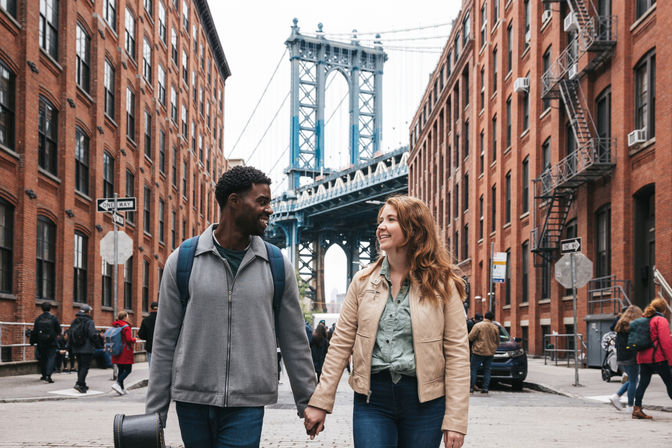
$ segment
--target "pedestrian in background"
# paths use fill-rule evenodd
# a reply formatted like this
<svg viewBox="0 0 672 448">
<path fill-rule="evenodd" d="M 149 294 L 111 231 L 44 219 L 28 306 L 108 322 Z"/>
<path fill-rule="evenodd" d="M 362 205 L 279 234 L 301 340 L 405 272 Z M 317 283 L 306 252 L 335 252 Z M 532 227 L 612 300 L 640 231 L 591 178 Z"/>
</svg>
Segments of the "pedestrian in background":
<svg viewBox="0 0 672 448">
<path fill-rule="evenodd" d="M 322 369 L 329 345 L 328 335 L 324 325 L 318 325 L 313 333 L 310 345 L 312 358 L 315 371 L 317 375 L 317 381 L 319 382 L 322 371 Z"/>
<path fill-rule="evenodd" d="M 88 304 L 83 304 L 70 326 L 68 344 L 77 360 L 78 367 L 77 372 L 77 381 L 73 388 L 81 393 L 86 393 L 89 389 L 86 383 L 86 380 L 95 349 L 95 339 L 98 334 L 93 320 L 89 314 L 91 308 Z"/>
<path fill-rule="evenodd" d="M 62 372 L 74 371 L 74 360 L 72 355 L 71 350 L 68 346 L 69 336 L 69 330 L 63 330 L 61 334 L 57 338 L 57 349 L 55 363 L 55 371 L 59 373 Z M 70 364 L 70 368 L 68 368 L 68 364 Z"/>
<path fill-rule="evenodd" d="M 112 384 L 111 388 L 121 395 L 125 395 L 127 392 L 124 386 L 124 381 L 132 371 L 132 366 L 134 363 L 134 345 L 137 339 L 132 336 L 131 324 L 128 321 L 128 314 L 125 310 L 118 313 L 117 321 L 113 322 L 113 327 L 122 327 L 122 339 L 123 349 L 120 355 L 116 356 L 112 356 L 112 362 L 117 365 L 118 369 L 116 382 Z"/>
<path fill-rule="evenodd" d="M 57 338 L 61 333 L 61 329 L 59 321 L 57 317 L 50 313 L 51 308 L 51 304 L 47 302 L 43 302 L 40 307 L 44 312 L 36 318 L 30 338 L 31 345 L 36 344 L 39 352 L 39 361 L 41 372 L 41 380 L 47 383 L 53 383 L 51 376 L 54 370 L 57 347 Z"/>
<path fill-rule="evenodd" d="M 672 399 L 672 355 L 672 339 L 668 322 L 670 315 L 667 303 L 664 299 L 657 297 L 644 310 L 643 317 L 649 318 L 650 338 L 654 346 L 638 352 L 637 357 L 640 379 L 636 390 L 635 403 L 632 415 L 632 419 L 651 419 L 652 417 L 645 414 L 642 409 L 643 396 L 650 382 L 651 377 L 655 372 L 660 376 L 666 386 L 668 396 Z"/>
<path fill-rule="evenodd" d="M 612 326 L 611 330 L 617 332 L 616 343 L 617 362 L 623 372 L 627 375 L 628 379 L 615 394 L 610 397 L 610 402 L 619 410 L 623 409 L 623 405 L 619 399 L 627 390 L 627 406 L 630 411 L 633 407 L 639 371 L 639 367 L 636 361 L 636 351 L 627 349 L 630 322 L 642 316 L 642 309 L 635 305 L 629 305 L 622 314 Z"/>
<path fill-rule="evenodd" d="M 153 301 L 150 306 L 151 311 L 149 315 L 142 320 L 141 325 L 137 334 L 140 339 L 145 340 L 145 348 L 147 356 L 148 367 L 152 366 L 151 365 L 151 356 L 153 340 L 154 330 L 156 321 L 158 306 L 158 301 Z"/>
<path fill-rule="evenodd" d="M 459 448 L 463 444 L 468 422 L 468 349 L 465 314 L 462 302 L 465 296 L 465 285 L 439 240 L 435 222 L 427 206 L 420 200 L 407 196 L 389 197 L 379 212 L 376 234 L 383 255 L 376 262 L 357 273 L 350 284 L 323 368 L 321 378 L 305 412 L 305 425 L 311 439 L 323 429 L 326 413 L 332 412 L 337 388 L 348 359 L 353 350 L 353 371 L 348 382 L 354 391 L 353 432 L 355 447 L 435 448 L 439 446 L 442 437 L 447 448 Z"/>
<path fill-rule="evenodd" d="M 471 372 L 470 392 L 474 391 L 478 370 L 482 364 L 483 367 L 483 381 L 480 393 L 487 394 L 489 390 L 489 385 L 491 377 L 491 366 L 492 360 L 499 344 L 499 328 L 492 322 L 495 314 L 491 311 L 487 311 L 484 320 L 474 325 L 469 335 L 469 340 L 472 344 L 471 364 L 470 368 Z"/>
</svg>

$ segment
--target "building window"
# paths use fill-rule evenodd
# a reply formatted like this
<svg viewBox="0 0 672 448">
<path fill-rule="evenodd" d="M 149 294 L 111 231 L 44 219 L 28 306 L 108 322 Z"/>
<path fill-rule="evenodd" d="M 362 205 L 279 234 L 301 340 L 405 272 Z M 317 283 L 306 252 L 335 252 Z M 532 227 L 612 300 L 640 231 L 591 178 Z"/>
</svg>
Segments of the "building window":
<svg viewBox="0 0 672 448">
<path fill-rule="evenodd" d="M 178 37 L 175 28 L 171 28 L 171 58 L 173 62 L 177 67 L 178 64 Z"/>
<path fill-rule="evenodd" d="M 551 168 L 551 160 L 550 141 L 550 137 L 543 142 L 542 147 L 542 167 L 541 171 L 543 172 Z"/>
<path fill-rule="evenodd" d="M 158 220 L 159 218 L 159 242 L 164 243 L 165 239 L 165 201 L 160 198 L 159 201 Z"/>
<path fill-rule="evenodd" d="M 125 14 L 125 48 L 128 55 L 134 60 L 136 59 L 136 22 L 134 17 L 130 9 L 126 7 Z"/>
<path fill-rule="evenodd" d="M 195 22 L 192 27 L 192 32 L 193 50 L 196 55 L 198 52 L 198 30 L 197 25 Z"/>
<path fill-rule="evenodd" d="M 131 255 L 124 264 L 124 309 L 129 310 L 133 310 L 133 299 L 132 301 L 133 293 L 133 258 Z"/>
<path fill-rule="evenodd" d="M 143 265 L 143 272 L 142 295 L 142 311 L 147 313 L 149 306 L 149 280 L 150 264 L 148 260 L 144 260 Z"/>
<path fill-rule="evenodd" d="M 596 262 L 595 271 L 595 277 L 597 278 L 607 276 L 611 274 L 611 243 L 610 238 L 611 234 L 610 213 L 610 204 L 608 204 L 599 208 L 595 216 L 596 222 L 596 243 L 595 248 L 596 252 L 595 257 Z"/>
<path fill-rule="evenodd" d="M 522 213 L 527 213 L 529 210 L 529 157 L 526 157 L 522 163 L 522 196 L 521 200 L 522 208 Z"/>
<path fill-rule="evenodd" d="M 55 262 L 56 240 L 56 227 L 54 223 L 44 216 L 39 216 L 37 224 L 37 236 L 36 259 L 37 263 L 36 270 L 36 280 L 37 284 L 36 295 L 37 299 L 55 300 Z"/>
<path fill-rule="evenodd" d="M 466 212 L 469 208 L 469 175 L 465 173 L 463 181 L 463 192 L 464 196 L 463 201 L 463 211 Z"/>
<path fill-rule="evenodd" d="M 104 78 L 104 85 L 105 95 L 104 102 L 105 114 L 114 121 L 115 116 L 114 112 L 115 92 L 115 70 L 110 61 L 106 57 L 105 61 Z"/>
<path fill-rule="evenodd" d="M 74 235 L 74 274 L 73 297 L 73 301 L 76 303 L 87 303 L 87 271 L 88 249 L 88 239 L 83 233 L 76 231 Z"/>
<path fill-rule="evenodd" d="M 166 149 L 166 143 L 165 132 L 162 130 L 160 130 L 159 139 L 159 169 L 161 173 L 165 173 Z"/>
<path fill-rule="evenodd" d="M 166 11 L 163 2 L 159 1 L 158 10 L 159 36 L 161 40 L 165 44 L 167 40 L 166 23 Z"/>
<path fill-rule="evenodd" d="M 522 271 L 521 280 L 521 302 L 526 304 L 529 300 L 529 242 L 525 241 L 521 247 L 521 273 Z"/>
<path fill-rule="evenodd" d="M 127 132 L 127 136 L 130 140 L 135 141 L 135 95 L 133 91 L 129 88 L 127 88 L 126 103 Z"/>
<path fill-rule="evenodd" d="M 175 124 L 177 121 L 177 92 L 174 86 L 171 86 L 171 119 Z"/>
<path fill-rule="evenodd" d="M 112 307 L 112 276 L 113 266 L 103 260 L 102 265 L 102 294 L 101 301 L 103 307 Z"/>
<path fill-rule="evenodd" d="M 144 232 L 151 234 L 151 227 L 150 223 L 151 213 L 151 193 L 149 187 L 145 186 L 144 189 L 144 206 L 143 213 L 144 211 L 143 220 L 143 224 Z"/>
<path fill-rule="evenodd" d="M 551 262 L 544 257 L 543 262 L 541 269 L 541 299 L 550 299 L 551 279 Z"/>
<path fill-rule="evenodd" d="M 152 51 L 151 44 L 146 37 L 143 42 L 143 76 L 148 84 L 152 85 Z"/>
<path fill-rule="evenodd" d="M 492 90 L 493 94 L 497 91 L 497 75 L 498 71 L 497 58 L 497 48 L 495 48 L 492 52 L 492 68 L 493 86 Z"/>
<path fill-rule="evenodd" d="M 55 59 L 58 59 L 58 42 L 59 0 L 40 0 L 40 15 L 39 30 L 40 46 L 51 56 Z"/>
<path fill-rule="evenodd" d="M 531 26 L 531 4 L 530 0 L 524 0 L 524 31 L 526 36 L 527 36 L 530 32 Z M 529 40 L 525 37 L 525 47 L 529 47 Z"/>
<path fill-rule="evenodd" d="M 188 86 L 188 56 L 186 50 L 182 49 L 182 78 L 184 83 Z"/>
<path fill-rule="evenodd" d="M 497 159 L 497 118 L 495 115 L 492 119 L 492 162 L 494 163 Z"/>
<path fill-rule="evenodd" d="M 466 47 L 471 37 L 470 32 L 470 19 L 469 12 L 467 12 L 464 17 L 463 20 L 463 47 Z"/>
<path fill-rule="evenodd" d="M 114 195 L 114 159 L 106 150 L 104 153 L 103 180 L 103 196 L 106 198 L 112 198 Z"/>
<path fill-rule="evenodd" d="M 75 140 L 75 189 L 83 194 L 88 195 L 89 193 L 89 137 L 83 132 L 81 128 L 76 127 Z"/>
<path fill-rule="evenodd" d="M 165 71 L 161 64 L 158 65 L 157 73 L 158 83 L 157 82 L 158 92 L 158 98 L 161 105 L 165 107 L 166 105 L 166 82 Z"/>
<path fill-rule="evenodd" d="M 482 47 L 487 41 L 487 1 L 484 1 L 481 7 L 480 12 L 481 23 L 480 34 L 480 46 Z"/>
<path fill-rule="evenodd" d="M 171 245 L 172 249 L 176 249 L 176 220 L 177 220 L 176 216 L 176 212 L 173 210 L 171 213 Z"/>
<path fill-rule="evenodd" d="M 506 101 L 506 148 L 510 148 L 511 146 L 511 123 L 512 119 L 511 100 L 511 96 L 509 96 Z"/>
<path fill-rule="evenodd" d="M 103 16 L 108 25 L 114 30 L 116 31 L 116 0 L 104 0 L 103 11 Z"/>
<path fill-rule="evenodd" d="M 511 267 L 512 269 L 511 262 L 511 250 L 507 248 L 506 253 L 506 260 L 505 283 L 505 305 L 511 305 Z"/>
<path fill-rule="evenodd" d="M 483 66 L 480 71 L 480 82 L 481 86 L 480 93 L 480 110 L 484 110 L 485 100 L 485 70 Z"/>
<path fill-rule="evenodd" d="M 171 181 L 173 186 L 177 188 L 177 149 L 174 145 L 172 148 L 172 172 Z"/>
<path fill-rule="evenodd" d="M 188 0 L 183 0 L 182 2 L 183 24 L 186 31 L 189 32 L 189 9 Z"/>
<path fill-rule="evenodd" d="M 469 257 L 469 242 L 468 229 L 468 225 L 465 225 L 463 229 L 463 249 L 462 256 L 463 254 L 463 259 L 468 259 Z"/>
<path fill-rule="evenodd" d="M 40 95 L 39 102 L 39 126 L 38 161 L 39 167 L 57 176 L 57 123 L 58 113 L 52 104 L 45 98 Z"/>
<path fill-rule="evenodd" d="M 187 198 L 187 178 L 188 174 L 187 169 L 187 165 L 186 161 L 183 161 L 182 168 L 182 190 L 183 196 L 186 200 Z"/>
<path fill-rule="evenodd" d="M 484 171 L 484 163 L 485 165 L 484 154 L 485 149 L 484 146 L 484 133 L 483 129 L 480 133 L 479 138 L 480 142 L 479 143 L 480 148 L 479 165 L 479 174 L 482 174 Z"/>
<path fill-rule="evenodd" d="M 544 91 L 547 90 L 546 83 L 550 83 L 552 74 L 549 70 L 550 70 L 551 60 L 551 46 L 549 46 L 542 56 L 543 74 L 544 76 L 542 81 L 545 85 L 541 87 Z M 551 102 L 550 98 L 542 98 L 542 111 L 548 110 L 551 106 Z"/>
<path fill-rule="evenodd" d="M 143 0 L 145 10 L 150 17 L 150 18 L 153 17 L 153 0 Z"/>
<path fill-rule="evenodd" d="M 656 65 L 655 50 L 648 53 L 635 68 L 635 129 L 647 129 L 647 138 L 653 138 L 655 135 L 655 99 Z"/>
<path fill-rule="evenodd" d="M 85 91 L 89 93 L 90 83 L 90 37 L 83 27 L 81 23 L 78 22 L 76 32 L 76 84 Z"/>
<path fill-rule="evenodd" d="M 484 197 L 482 194 L 479 199 L 479 232 L 478 234 L 479 240 L 483 240 L 483 235 L 484 213 Z"/>
<path fill-rule="evenodd" d="M 493 0 L 493 28 L 494 28 L 499 20 L 500 16 L 500 0 Z"/>
<path fill-rule="evenodd" d="M 491 232 L 494 232 L 496 229 L 496 185 L 493 185 L 491 188 Z"/>
<path fill-rule="evenodd" d="M 186 141 L 187 137 L 188 139 L 188 120 L 186 104 L 182 104 L 181 107 L 182 132 L 182 135 Z"/>
<path fill-rule="evenodd" d="M 656 0 L 636 0 L 636 15 L 635 19 L 639 19 L 646 12 L 652 7 L 656 4 Z"/>
<path fill-rule="evenodd" d="M 152 156 L 151 150 L 152 140 L 152 117 L 150 113 L 145 109 L 144 136 L 144 150 L 145 156 L 151 160 Z"/>
<path fill-rule="evenodd" d="M 126 172 L 126 197 L 135 197 L 135 182 L 134 175 L 131 171 L 127 169 Z M 135 211 L 126 211 L 126 221 L 131 224 L 135 223 Z"/>
<path fill-rule="evenodd" d="M 17 17 L 17 1 L 15 0 L 0 0 L 0 7 L 2 8 L 8 13 L 16 19 Z"/>
<path fill-rule="evenodd" d="M 0 144 L 14 150 L 15 143 L 14 141 L 15 127 L 15 101 L 16 89 L 15 76 L 1 60 L 0 63 Z"/>
<path fill-rule="evenodd" d="M 524 92 L 520 97 L 522 104 L 522 128 L 523 132 L 529 129 L 529 109 L 530 97 L 528 92 Z M 527 77 L 529 80 L 529 73 Z"/>
<path fill-rule="evenodd" d="M 505 206 L 505 223 L 511 223 L 511 173 L 510 171 L 506 173 L 505 180 L 506 188 L 505 195 L 506 193 L 505 201 L 506 199 Z"/>
<path fill-rule="evenodd" d="M 453 190 L 454 198 L 454 218 L 457 219 L 459 218 L 459 184 L 454 185 L 454 192 Z M 458 243 L 458 241 L 456 241 L 456 246 Z"/>
<path fill-rule="evenodd" d="M 507 28 L 507 73 L 510 73 L 512 71 L 513 49 L 513 31 L 512 27 L 513 23 L 511 21 Z"/>
<path fill-rule="evenodd" d="M 14 270 L 13 263 L 13 247 L 14 207 L 6 201 L 0 199 L 0 292 L 8 293 L 12 293 L 13 275 Z"/>
</svg>

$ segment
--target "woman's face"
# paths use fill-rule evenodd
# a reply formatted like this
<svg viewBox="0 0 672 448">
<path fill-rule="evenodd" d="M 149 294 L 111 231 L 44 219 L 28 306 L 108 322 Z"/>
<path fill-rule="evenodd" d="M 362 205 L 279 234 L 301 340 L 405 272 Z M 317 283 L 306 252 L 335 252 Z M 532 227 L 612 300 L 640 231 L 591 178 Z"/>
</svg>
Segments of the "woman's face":
<svg viewBox="0 0 672 448">
<path fill-rule="evenodd" d="M 376 232 L 376 234 L 381 250 L 386 251 L 398 249 L 401 247 L 404 242 L 404 235 L 397 218 L 397 212 L 393 207 L 388 204 L 386 204 L 383 208 L 379 218 L 379 223 Z"/>
</svg>

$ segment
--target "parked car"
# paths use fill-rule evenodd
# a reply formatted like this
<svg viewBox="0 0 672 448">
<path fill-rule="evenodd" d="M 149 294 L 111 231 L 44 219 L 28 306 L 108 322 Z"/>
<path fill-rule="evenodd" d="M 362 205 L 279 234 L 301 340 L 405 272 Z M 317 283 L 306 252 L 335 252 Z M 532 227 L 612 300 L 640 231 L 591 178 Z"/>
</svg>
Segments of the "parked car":
<svg viewBox="0 0 672 448">
<path fill-rule="evenodd" d="M 500 338 L 500 342 L 491 365 L 491 380 L 510 384 L 514 390 L 521 390 L 525 379 L 527 375 L 527 356 L 525 351 L 520 344 L 520 338 L 512 338 L 503 326 L 494 320 L 493 322 L 499 328 Z M 482 380 L 483 371 L 481 366 L 478 373 L 478 379 Z"/>
</svg>

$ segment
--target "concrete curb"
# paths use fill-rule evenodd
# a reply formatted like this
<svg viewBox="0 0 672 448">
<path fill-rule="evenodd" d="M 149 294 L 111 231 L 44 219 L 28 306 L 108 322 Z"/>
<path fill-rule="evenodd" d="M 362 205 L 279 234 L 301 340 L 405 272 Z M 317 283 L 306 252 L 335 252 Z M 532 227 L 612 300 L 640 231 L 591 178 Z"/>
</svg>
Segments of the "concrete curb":
<svg viewBox="0 0 672 448">
<path fill-rule="evenodd" d="M 55 396 L 55 395 L 35 397 L 21 398 L 12 398 L 0 399 L 0 403 L 27 403 L 32 402 L 57 401 L 79 399 L 92 399 L 93 397 L 110 396 L 117 396 L 116 392 L 112 391 L 107 391 L 102 394 L 92 395 L 88 395 L 84 394 L 71 396 Z M 148 378 L 143 378 L 132 383 L 125 389 L 130 390 L 139 389 L 148 386 Z"/>
</svg>

